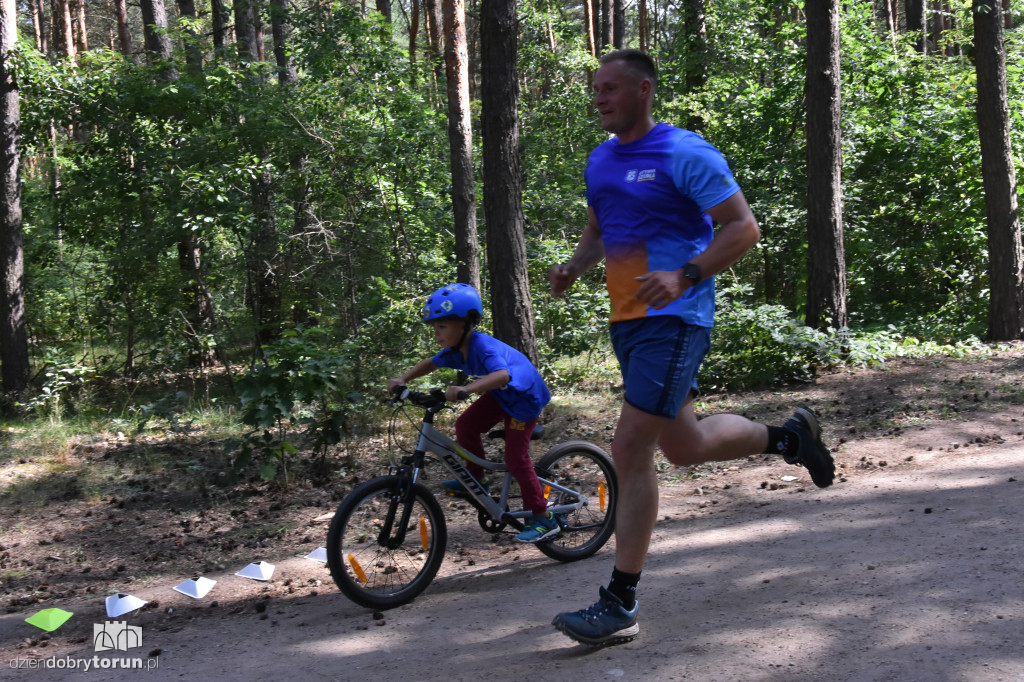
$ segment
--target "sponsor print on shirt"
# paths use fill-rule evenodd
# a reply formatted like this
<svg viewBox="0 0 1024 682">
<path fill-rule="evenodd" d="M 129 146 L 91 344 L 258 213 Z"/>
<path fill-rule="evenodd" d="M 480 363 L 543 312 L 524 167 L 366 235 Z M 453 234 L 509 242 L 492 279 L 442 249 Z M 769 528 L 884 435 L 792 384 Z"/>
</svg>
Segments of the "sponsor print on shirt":
<svg viewBox="0 0 1024 682">
<path fill-rule="evenodd" d="M 625 179 L 626 183 L 650 181 L 656 179 L 656 169 L 638 170 L 640 169 L 632 169 L 627 172 Z"/>
</svg>

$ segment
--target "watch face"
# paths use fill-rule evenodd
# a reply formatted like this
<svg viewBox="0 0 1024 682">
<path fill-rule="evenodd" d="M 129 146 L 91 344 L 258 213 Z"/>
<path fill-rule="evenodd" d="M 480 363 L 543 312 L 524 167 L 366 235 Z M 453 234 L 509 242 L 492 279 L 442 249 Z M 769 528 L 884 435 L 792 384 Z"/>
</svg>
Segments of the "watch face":
<svg viewBox="0 0 1024 682">
<path fill-rule="evenodd" d="M 701 277 L 701 272 L 699 267 L 694 264 L 688 264 L 683 267 L 683 274 L 688 278 L 694 281 L 695 283 L 700 281 Z"/>
</svg>

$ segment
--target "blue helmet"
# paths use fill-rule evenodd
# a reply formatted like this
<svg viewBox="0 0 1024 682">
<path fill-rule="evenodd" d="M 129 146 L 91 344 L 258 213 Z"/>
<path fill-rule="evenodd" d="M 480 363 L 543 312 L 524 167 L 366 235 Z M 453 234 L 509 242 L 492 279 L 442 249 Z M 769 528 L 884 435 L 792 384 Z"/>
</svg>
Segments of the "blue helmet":
<svg viewBox="0 0 1024 682">
<path fill-rule="evenodd" d="M 442 287 L 431 294 L 427 299 L 421 313 L 422 321 L 427 322 L 449 318 L 455 318 L 466 319 L 475 324 L 482 316 L 482 301 L 477 291 L 471 285 L 456 283 Z"/>
</svg>

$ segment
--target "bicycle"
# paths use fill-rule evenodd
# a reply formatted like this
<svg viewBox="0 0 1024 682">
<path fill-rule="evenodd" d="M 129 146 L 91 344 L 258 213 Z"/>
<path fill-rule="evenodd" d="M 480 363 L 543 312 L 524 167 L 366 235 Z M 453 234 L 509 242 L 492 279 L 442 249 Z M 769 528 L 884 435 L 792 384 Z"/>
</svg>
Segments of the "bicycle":
<svg viewBox="0 0 1024 682">
<path fill-rule="evenodd" d="M 373 478 L 357 486 L 341 502 L 329 526 L 326 548 L 330 572 L 339 589 L 356 604 L 377 609 L 393 608 L 412 601 L 430 585 L 443 561 L 447 540 L 447 527 L 442 507 L 430 489 L 420 480 L 431 452 L 463 486 L 468 500 L 478 511 L 478 523 L 484 531 L 497 534 L 509 526 L 519 531 L 531 511 L 510 511 L 509 494 L 514 480 L 502 462 L 488 461 L 470 453 L 434 426 L 434 415 L 449 408 L 443 388 L 418 393 L 401 386 L 394 392 L 395 417 L 409 405 L 423 409 L 414 452 L 390 463 L 388 475 Z M 611 459 L 600 447 L 585 441 L 569 441 L 554 446 L 534 465 L 549 506 L 560 526 L 560 534 L 535 545 L 550 558 L 568 563 L 588 557 L 598 551 L 613 534 L 618 482 Z M 493 497 L 463 464 L 471 461 L 488 471 L 493 481 L 501 481 L 500 493 Z"/>
</svg>

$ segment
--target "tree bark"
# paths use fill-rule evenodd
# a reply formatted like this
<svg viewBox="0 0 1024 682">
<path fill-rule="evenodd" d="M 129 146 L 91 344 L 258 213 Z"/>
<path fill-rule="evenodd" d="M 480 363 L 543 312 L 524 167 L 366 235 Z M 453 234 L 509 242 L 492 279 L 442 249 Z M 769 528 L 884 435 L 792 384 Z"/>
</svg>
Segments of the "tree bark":
<svg viewBox="0 0 1024 682">
<path fill-rule="evenodd" d="M 132 53 L 132 40 L 128 20 L 126 0 L 113 0 L 113 8 L 117 30 L 119 46 L 119 50 L 123 55 L 131 57 Z"/>
<path fill-rule="evenodd" d="M 808 292 L 807 325 L 816 328 L 841 328 L 847 326 L 846 280 L 841 197 L 841 159 L 840 38 L 838 0 L 807 0 L 805 6 L 807 21 L 807 55 L 806 78 L 807 126 L 808 224 Z"/>
<path fill-rule="evenodd" d="M 457 276 L 460 281 L 480 289 L 480 270 L 473 159 L 473 151 L 469 83 L 468 54 L 463 0 L 444 0 L 442 7 L 445 42 L 445 56 L 448 106 L 448 133 L 451 166 Z"/>
<path fill-rule="evenodd" d="M 214 47 L 217 52 L 223 51 L 229 43 L 229 30 L 230 16 L 227 8 L 223 0 L 211 0 L 212 29 Z"/>
<path fill-rule="evenodd" d="M 647 0 L 639 0 L 638 5 L 638 18 L 637 16 L 639 44 L 642 51 L 647 52 L 651 50 L 650 22 L 648 9 Z"/>
<path fill-rule="evenodd" d="M 48 50 L 47 31 L 45 23 L 45 11 L 42 0 L 30 0 L 35 42 L 36 48 L 41 54 L 46 55 Z"/>
<path fill-rule="evenodd" d="M 73 38 L 72 19 L 68 0 L 52 0 L 51 11 L 51 43 L 59 58 L 67 60 L 73 67 L 76 63 L 76 52 Z"/>
<path fill-rule="evenodd" d="M 989 339 L 995 341 L 1024 339 L 1024 271 L 1021 224 L 1011 141 L 1006 73 L 1006 55 L 1003 30 L 1004 26 L 998 0 L 973 0 L 974 37 L 978 95 L 976 111 L 981 145 L 983 183 L 985 195 L 989 249 Z"/>
<path fill-rule="evenodd" d="M 417 81 L 417 71 L 416 56 L 418 37 L 420 29 L 420 15 L 419 11 L 420 5 L 420 0 L 412 0 L 411 13 L 408 35 L 409 39 L 409 53 L 410 71 L 412 75 L 411 81 L 414 87 Z"/>
<path fill-rule="evenodd" d="M 927 10 L 927 0 L 906 0 L 905 4 L 906 18 L 906 31 L 918 35 L 915 45 L 916 50 L 922 54 L 926 54 L 928 49 L 927 38 L 927 24 L 926 20 Z"/>
<path fill-rule="evenodd" d="M 289 17 L 290 7 L 289 0 L 271 0 L 271 21 L 273 44 L 273 49 L 278 70 L 278 76 L 279 82 L 282 86 L 292 84 L 297 81 L 297 73 L 288 53 L 288 46 L 292 29 Z"/>
<path fill-rule="evenodd" d="M 376 0 L 376 8 L 384 17 L 387 22 L 392 23 L 392 18 L 391 4 L 390 0 Z"/>
<path fill-rule="evenodd" d="M 484 183 L 484 210 L 487 227 L 488 270 L 491 276 L 491 305 L 495 336 L 524 353 L 536 363 L 538 357 L 526 258 L 519 151 L 517 48 L 516 0 L 486 0 L 481 6 L 481 89 Z"/>
<path fill-rule="evenodd" d="M 582 0 L 584 13 L 584 27 L 586 38 L 587 49 L 590 56 L 596 58 L 597 54 L 596 36 L 594 16 L 594 0 Z"/>
<path fill-rule="evenodd" d="M 151 63 L 166 63 L 162 76 L 165 80 L 172 81 L 178 78 L 177 72 L 170 64 L 172 49 L 170 40 L 166 32 L 168 25 L 166 10 L 163 0 L 141 0 L 141 8 L 144 26 L 145 44 L 148 58 Z"/>
<path fill-rule="evenodd" d="M 600 37 L 601 35 L 600 46 L 600 51 L 602 54 L 607 51 L 612 42 L 613 20 L 611 6 L 611 0 L 600 0 L 601 25 Z"/>
<path fill-rule="evenodd" d="M 184 31 L 185 35 L 184 53 L 188 72 L 191 76 L 197 76 L 201 74 L 203 65 L 202 48 L 197 34 L 191 26 Z M 177 0 L 179 15 L 194 21 L 197 17 L 195 0 Z"/>
<path fill-rule="evenodd" d="M 277 338 L 280 330 L 281 314 L 281 300 L 278 273 L 280 257 L 274 199 L 275 181 L 270 169 L 259 169 L 250 184 L 255 225 L 251 234 L 248 252 L 248 276 L 252 294 L 251 300 L 254 322 L 256 328 L 254 356 L 262 355 L 262 347 Z M 237 0 L 234 4 L 236 37 L 239 60 L 244 64 L 260 60 L 259 34 L 256 30 L 254 0 Z M 267 156 L 264 149 L 259 152 L 260 162 Z"/>
<path fill-rule="evenodd" d="M 0 5 L 0 124 L 3 134 L 0 150 L 0 278 L 0 373 L 4 394 L 15 395 L 27 388 L 30 376 L 30 369 L 24 299 L 25 290 L 20 170 L 21 165 L 20 106 L 18 87 L 10 68 L 10 53 L 15 49 L 17 38 L 17 5 L 15 0 L 1 0 Z"/>
<path fill-rule="evenodd" d="M 625 29 L 625 17 L 624 4 L 623 0 L 612 0 L 612 19 L 613 23 L 612 32 L 612 43 L 615 49 L 621 49 L 624 47 Z"/>
<path fill-rule="evenodd" d="M 236 41 L 239 59 L 242 63 L 249 63 L 259 61 L 258 35 L 255 29 L 255 14 L 252 0 L 235 0 L 234 5 Z"/>
<path fill-rule="evenodd" d="M 77 53 L 83 53 L 88 51 L 88 43 L 85 16 L 85 4 L 84 0 L 72 0 L 73 4 L 70 7 L 75 45 Z"/>
<path fill-rule="evenodd" d="M 444 77 L 444 59 L 443 26 L 441 0 L 424 0 L 425 20 L 427 31 L 429 47 L 428 59 L 430 71 L 435 85 Z"/>
</svg>

